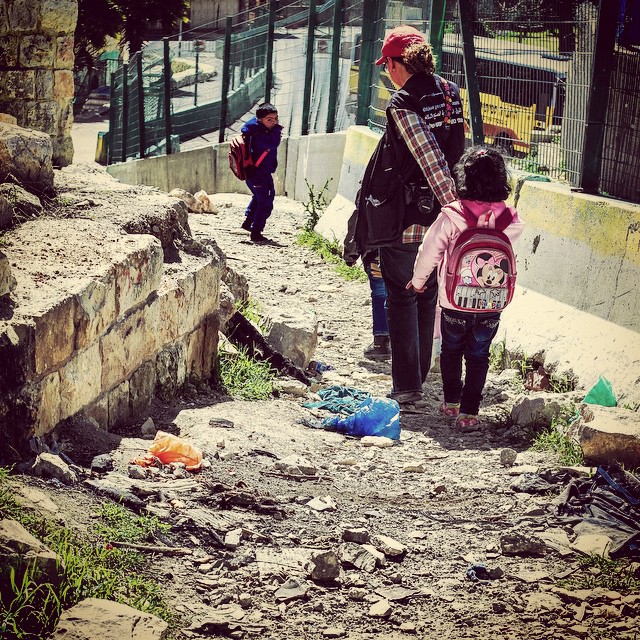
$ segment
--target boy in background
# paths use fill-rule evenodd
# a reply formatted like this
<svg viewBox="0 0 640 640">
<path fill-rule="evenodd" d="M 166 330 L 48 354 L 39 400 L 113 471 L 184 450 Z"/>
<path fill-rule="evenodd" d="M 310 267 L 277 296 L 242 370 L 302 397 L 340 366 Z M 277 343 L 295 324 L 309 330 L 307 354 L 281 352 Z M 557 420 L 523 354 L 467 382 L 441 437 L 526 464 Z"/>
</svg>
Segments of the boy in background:
<svg viewBox="0 0 640 640">
<path fill-rule="evenodd" d="M 281 133 L 283 128 L 278 122 L 278 111 L 272 104 L 266 102 L 259 105 L 256 116 L 247 121 L 241 130 L 243 135 L 249 136 L 252 159 L 256 165 L 246 183 L 253 195 L 251 200 L 245 212 L 245 219 L 241 228 L 250 232 L 252 241 L 256 243 L 270 242 L 262 233 L 268 219 L 272 212 L 275 194 L 273 176 L 277 166 L 277 149 L 281 141 Z"/>
</svg>

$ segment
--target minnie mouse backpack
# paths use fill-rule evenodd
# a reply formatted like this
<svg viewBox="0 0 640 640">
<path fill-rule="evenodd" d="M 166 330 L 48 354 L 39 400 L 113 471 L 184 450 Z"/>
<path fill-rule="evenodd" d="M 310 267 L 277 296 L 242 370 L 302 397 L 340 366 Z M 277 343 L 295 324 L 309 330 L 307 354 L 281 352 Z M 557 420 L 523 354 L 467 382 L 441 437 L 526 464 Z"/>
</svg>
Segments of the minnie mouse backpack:
<svg viewBox="0 0 640 640">
<path fill-rule="evenodd" d="M 512 299 L 515 287 L 516 275 L 516 260 L 511 243 L 504 231 L 513 221 L 513 215 L 508 207 L 497 217 L 494 229 L 477 227 L 478 219 L 463 206 L 461 211 L 470 227 L 458 236 L 448 257 L 445 284 L 448 302 L 457 310 L 478 313 L 486 312 L 495 313 L 504 309 Z"/>
</svg>

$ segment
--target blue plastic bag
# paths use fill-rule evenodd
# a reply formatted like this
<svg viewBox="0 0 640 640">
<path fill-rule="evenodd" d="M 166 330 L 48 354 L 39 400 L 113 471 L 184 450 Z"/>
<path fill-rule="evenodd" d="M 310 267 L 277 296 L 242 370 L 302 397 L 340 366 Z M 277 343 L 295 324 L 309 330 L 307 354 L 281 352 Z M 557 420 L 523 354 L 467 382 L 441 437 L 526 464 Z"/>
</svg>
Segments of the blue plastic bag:
<svg viewBox="0 0 640 640">
<path fill-rule="evenodd" d="M 369 397 L 362 401 L 354 413 L 345 417 L 339 416 L 326 417 L 322 422 L 323 426 L 347 435 L 359 437 L 368 436 L 382 436 L 396 440 L 400 438 L 399 404 L 394 400 L 386 398 L 375 398 Z"/>
</svg>

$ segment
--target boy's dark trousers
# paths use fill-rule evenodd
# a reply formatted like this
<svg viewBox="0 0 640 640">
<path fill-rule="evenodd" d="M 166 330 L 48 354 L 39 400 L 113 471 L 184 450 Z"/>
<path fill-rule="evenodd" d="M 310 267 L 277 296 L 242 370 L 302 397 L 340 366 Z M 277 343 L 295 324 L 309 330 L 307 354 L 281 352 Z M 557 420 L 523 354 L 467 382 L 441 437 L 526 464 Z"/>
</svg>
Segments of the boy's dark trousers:
<svg viewBox="0 0 640 640">
<path fill-rule="evenodd" d="M 440 363 L 445 403 L 460 403 L 460 414 L 477 415 L 482 397 L 482 392 L 485 384 L 489 366 L 490 345 L 498 330 L 500 313 L 468 313 L 443 308 L 441 322 L 442 346 Z M 465 361 L 465 379 L 462 383 L 462 364 L 463 356 Z"/>
<path fill-rule="evenodd" d="M 267 220 L 272 213 L 275 194 L 273 175 L 269 173 L 261 173 L 257 172 L 253 177 L 247 178 L 246 183 L 253 195 L 245 214 L 246 218 L 245 222 L 253 233 L 261 233 L 264 229 Z"/>
</svg>

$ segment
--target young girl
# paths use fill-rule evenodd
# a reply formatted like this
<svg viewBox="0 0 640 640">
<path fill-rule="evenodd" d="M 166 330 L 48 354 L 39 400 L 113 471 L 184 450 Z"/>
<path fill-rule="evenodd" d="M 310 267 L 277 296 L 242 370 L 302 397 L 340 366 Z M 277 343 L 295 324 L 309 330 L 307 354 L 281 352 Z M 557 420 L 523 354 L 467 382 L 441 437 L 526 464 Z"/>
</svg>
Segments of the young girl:
<svg viewBox="0 0 640 640">
<path fill-rule="evenodd" d="M 467 150 L 454 168 L 455 180 L 460 200 L 446 205 L 423 239 L 414 266 L 413 279 L 406 285 L 421 293 L 430 274 L 438 264 L 439 304 L 442 309 L 441 325 L 442 347 L 440 363 L 444 394 L 444 401 L 440 410 L 446 417 L 456 417 L 456 426 L 464 430 L 474 430 L 479 424 L 478 413 L 489 365 L 489 349 L 498 329 L 500 313 L 478 313 L 455 310 L 448 301 L 445 286 L 446 262 L 457 238 L 469 226 L 462 213 L 464 207 L 478 219 L 477 227 L 495 228 L 496 220 L 507 208 L 514 219 L 504 232 L 512 243 L 522 234 L 524 223 L 513 208 L 507 207 L 504 201 L 511 191 L 506 167 L 500 152 L 480 145 Z M 462 362 L 464 356 L 466 372 L 463 385 L 462 376 Z"/>
</svg>

